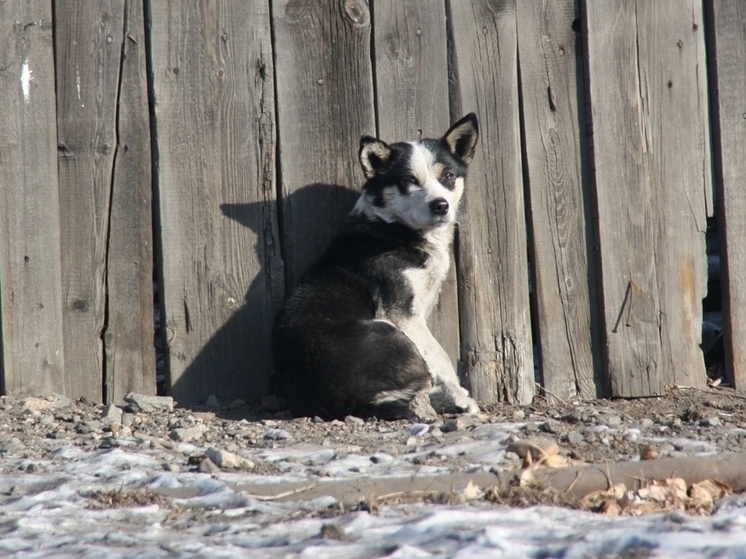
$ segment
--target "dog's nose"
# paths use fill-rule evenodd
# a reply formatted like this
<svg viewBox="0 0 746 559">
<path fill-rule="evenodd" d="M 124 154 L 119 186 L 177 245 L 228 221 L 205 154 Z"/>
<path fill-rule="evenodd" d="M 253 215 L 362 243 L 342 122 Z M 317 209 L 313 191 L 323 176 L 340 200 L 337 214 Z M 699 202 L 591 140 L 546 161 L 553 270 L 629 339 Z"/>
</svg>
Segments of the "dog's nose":
<svg viewBox="0 0 746 559">
<path fill-rule="evenodd" d="M 442 198 L 438 198 L 433 200 L 429 203 L 432 212 L 437 215 L 442 216 L 446 215 L 449 209 L 449 205 L 446 199 Z"/>
</svg>

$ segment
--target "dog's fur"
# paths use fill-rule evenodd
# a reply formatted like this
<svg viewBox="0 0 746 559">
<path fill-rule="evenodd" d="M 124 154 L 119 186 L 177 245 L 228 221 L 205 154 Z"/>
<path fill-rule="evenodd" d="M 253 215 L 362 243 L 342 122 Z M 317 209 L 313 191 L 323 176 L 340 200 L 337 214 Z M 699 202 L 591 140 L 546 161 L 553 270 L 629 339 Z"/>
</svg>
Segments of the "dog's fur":
<svg viewBox="0 0 746 559">
<path fill-rule="evenodd" d="M 480 408 L 461 386 L 449 357 L 426 326 L 426 319 L 435 305 L 450 264 L 449 248 L 453 238 L 457 209 L 463 193 L 466 170 L 473 157 L 478 135 L 477 117 L 471 113 L 452 126 L 441 139 L 389 145 L 366 135 L 361 139 L 359 157 L 367 182 L 345 225 L 322 257 L 308 270 L 276 319 L 272 341 L 279 391 L 296 414 L 332 418 L 348 415 L 394 418 L 405 416 L 412 398 L 422 390 L 433 390 L 454 410 L 476 412 Z"/>
</svg>

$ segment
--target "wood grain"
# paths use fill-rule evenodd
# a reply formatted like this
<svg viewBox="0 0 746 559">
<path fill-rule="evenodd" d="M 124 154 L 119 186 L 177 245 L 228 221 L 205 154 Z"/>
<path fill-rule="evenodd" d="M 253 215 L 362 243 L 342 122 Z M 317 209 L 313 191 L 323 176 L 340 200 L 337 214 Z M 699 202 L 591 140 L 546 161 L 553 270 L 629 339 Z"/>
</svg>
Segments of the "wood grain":
<svg viewBox="0 0 746 559">
<path fill-rule="evenodd" d="M 345 0 L 338 2 L 304 2 L 292 0 L 273 0 L 273 24 L 275 33 L 278 117 L 283 249 L 288 290 L 322 253 L 352 207 L 364 178 L 358 162 L 358 148 L 361 134 L 375 135 L 372 68 L 371 63 L 371 18 L 368 3 L 361 0 Z"/>
<path fill-rule="evenodd" d="M 449 127 L 448 66 L 446 42 L 445 4 L 441 1 L 401 0 L 378 0 L 375 4 L 374 38 L 377 118 L 380 138 L 390 141 L 409 141 L 427 137 L 439 138 Z M 442 287 L 438 303 L 428 322 L 430 329 L 452 359 L 455 368 L 459 358 L 459 328 L 455 262 L 452 257 L 452 264 L 447 278 Z"/>
<path fill-rule="evenodd" d="M 117 105 L 117 145 L 111 184 L 112 188 L 107 273 L 108 319 L 104 336 L 105 346 L 105 377 L 104 396 L 107 402 L 122 404 L 126 393 L 156 394 L 154 342 L 152 198 L 151 151 L 143 3 L 128 1 L 125 5 L 122 42 L 119 46 L 122 56 Z"/>
<path fill-rule="evenodd" d="M 39 0 L 0 3 L 0 160 L 0 272 L 2 328 L 3 393 L 44 395 L 55 392 L 66 393 L 61 294 L 59 199 L 58 193 L 53 29 L 51 3 Z"/>
<path fill-rule="evenodd" d="M 179 402 L 197 402 L 214 393 L 220 398 L 259 397 L 267 392 L 270 368 L 269 334 L 278 296 L 284 291 L 275 206 L 275 157 L 274 76 L 268 3 L 258 0 L 244 2 L 191 0 L 177 3 L 151 2 L 155 118 L 158 164 L 157 182 L 162 253 L 163 303 L 169 362 L 169 390 Z"/>
<path fill-rule="evenodd" d="M 715 157 L 718 188 L 717 205 L 719 223 L 721 266 L 721 283 L 724 288 L 723 313 L 725 326 L 726 374 L 729 383 L 738 390 L 746 390 L 746 248 L 743 235 L 746 230 L 746 201 L 743 192 L 746 176 L 746 78 L 746 4 L 738 0 L 707 0 L 707 4 L 712 41 L 709 51 L 714 94 L 713 103 Z"/>
<path fill-rule="evenodd" d="M 660 394 L 671 384 L 704 387 L 706 379 L 700 344 L 702 323 L 702 300 L 706 291 L 705 232 L 710 179 L 707 83 L 704 68 L 704 35 L 701 3 L 694 0 L 667 0 L 660 2 L 630 2 L 623 0 L 584 2 L 587 27 L 588 82 L 593 124 L 593 143 L 606 344 L 606 362 L 613 396 L 646 396 Z"/>
<path fill-rule="evenodd" d="M 67 370 L 71 372 L 67 385 L 73 394 L 94 401 L 101 401 L 105 359 L 103 343 L 107 309 L 107 268 L 111 223 L 110 219 L 115 155 L 117 151 L 117 118 L 125 0 L 99 0 L 71 5 L 61 0 L 55 0 L 55 39 L 57 59 L 57 120 L 61 242 L 62 257 L 63 329 Z"/>
<path fill-rule="evenodd" d="M 515 2 L 511 0 L 472 0 L 467 2 L 450 2 L 450 16 L 452 23 L 452 73 L 455 81 L 452 87 L 451 111 L 454 115 L 476 111 L 480 120 L 480 139 L 468 179 L 459 235 L 459 304 L 463 369 L 473 395 L 480 402 L 530 402 L 534 393 L 534 370 L 528 289 L 527 250 L 520 142 L 516 21 Z"/>
<path fill-rule="evenodd" d="M 549 397 L 556 396 L 564 400 L 604 396 L 604 385 L 600 375 L 600 360 L 594 360 L 594 350 L 599 351 L 597 328 L 592 316 L 595 311 L 594 289 L 592 195 L 588 179 L 589 166 L 583 150 L 587 148 L 582 120 L 585 111 L 582 67 L 579 63 L 582 48 L 580 36 L 571 26 L 578 16 L 575 0 L 517 2 L 518 26 L 521 31 L 518 36 L 530 215 L 537 325 L 541 354 L 543 385 Z"/>
</svg>

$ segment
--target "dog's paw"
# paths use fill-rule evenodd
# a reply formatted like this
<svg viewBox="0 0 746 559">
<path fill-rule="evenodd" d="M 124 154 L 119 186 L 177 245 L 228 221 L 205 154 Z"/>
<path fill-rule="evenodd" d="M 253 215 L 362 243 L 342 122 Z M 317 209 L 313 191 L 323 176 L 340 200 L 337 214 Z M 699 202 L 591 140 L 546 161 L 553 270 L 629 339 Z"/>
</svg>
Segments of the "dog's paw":
<svg viewBox="0 0 746 559">
<path fill-rule="evenodd" d="M 440 413 L 468 413 L 475 414 L 480 412 L 480 408 L 475 400 L 468 396 L 468 391 L 457 385 L 450 383 L 446 383 L 434 387 L 430 392 L 430 400 L 434 409 Z"/>
</svg>

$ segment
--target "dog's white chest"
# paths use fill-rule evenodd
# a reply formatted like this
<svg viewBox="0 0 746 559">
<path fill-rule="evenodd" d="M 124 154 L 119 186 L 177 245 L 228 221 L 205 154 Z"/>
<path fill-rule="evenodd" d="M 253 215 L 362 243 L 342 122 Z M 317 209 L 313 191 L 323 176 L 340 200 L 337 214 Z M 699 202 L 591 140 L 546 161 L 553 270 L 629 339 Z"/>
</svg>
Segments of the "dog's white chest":
<svg viewBox="0 0 746 559">
<path fill-rule="evenodd" d="M 425 318 L 430 314 L 437 301 L 441 286 L 447 275 L 450 265 L 450 254 L 449 249 L 452 232 L 446 231 L 441 231 L 437 239 L 432 239 L 436 242 L 428 242 L 427 249 L 429 256 L 426 266 L 422 268 L 410 268 L 403 273 L 408 281 L 414 296 L 412 307 L 412 311 L 414 315 Z"/>
</svg>

